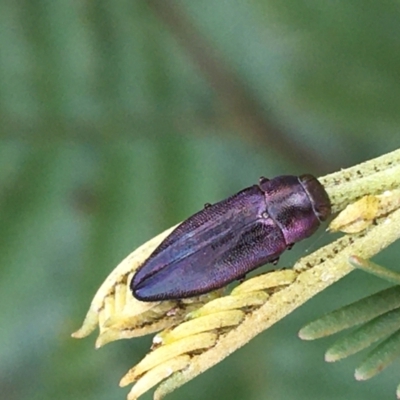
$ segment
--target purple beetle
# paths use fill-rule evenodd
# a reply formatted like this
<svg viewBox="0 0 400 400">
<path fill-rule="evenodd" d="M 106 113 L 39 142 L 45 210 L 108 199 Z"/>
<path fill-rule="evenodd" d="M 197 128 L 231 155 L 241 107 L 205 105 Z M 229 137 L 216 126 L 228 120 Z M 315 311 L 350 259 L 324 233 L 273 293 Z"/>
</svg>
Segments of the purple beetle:
<svg viewBox="0 0 400 400">
<path fill-rule="evenodd" d="M 181 223 L 154 251 L 134 275 L 130 285 L 134 297 L 142 301 L 151 301 L 186 298 L 206 293 L 222 287 L 235 280 L 244 277 L 246 273 L 267 263 L 276 263 L 283 252 L 294 244 L 310 236 L 318 229 L 320 222 L 326 220 L 332 212 L 329 197 L 320 182 L 312 175 L 297 176 L 280 176 L 272 179 L 260 178 L 259 184 L 249 187 L 222 201 L 212 205 L 207 204 L 205 208 Z"/>
</svg>

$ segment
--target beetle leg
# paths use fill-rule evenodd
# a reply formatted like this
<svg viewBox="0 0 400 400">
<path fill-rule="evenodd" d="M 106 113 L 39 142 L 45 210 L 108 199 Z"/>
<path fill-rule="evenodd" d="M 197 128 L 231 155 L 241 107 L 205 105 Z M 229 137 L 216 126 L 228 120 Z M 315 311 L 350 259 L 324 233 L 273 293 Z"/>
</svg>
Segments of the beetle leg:
<svg viewBox="0 0 400 400">
<path fill-rule="evenodd" d="M 270 262 L 274 265 L 274 266 L 278 264 L 279 260 L 279 257 L 275 259 Z"/>
</svg>

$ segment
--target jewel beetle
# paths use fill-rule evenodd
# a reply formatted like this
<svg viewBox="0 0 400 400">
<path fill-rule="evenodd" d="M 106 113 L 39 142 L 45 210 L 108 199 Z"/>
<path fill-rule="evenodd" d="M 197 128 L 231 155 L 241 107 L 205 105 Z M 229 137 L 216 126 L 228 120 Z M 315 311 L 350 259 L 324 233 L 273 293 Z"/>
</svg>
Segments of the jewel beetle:
<svg viewBox="0 0 400 400">
<path fill-rule="evenodd" d="M 272 179 L 260 178 L 259 184 L 244 189 L 232 196 L 212 205 L 208 204 L 201 210 L 184 221 L 167 237 L 161 243 L 137 271 L 130 282 L 130 288 L 134 297 L 142 301 L 154 301 L 186 298 L 200 295 L 222 287 L 235 280 L 242 278 L 247 273 L 267 263 L 276 263 L 283 252 L 294 244 L 310 236 L 318 229 L 320 222 L 326 220 L 332 211 L 329 198 L 321 183 L 312 175 L 306 174 L 298 177 L 289 175 L 276 177 Z"/>
</svg>

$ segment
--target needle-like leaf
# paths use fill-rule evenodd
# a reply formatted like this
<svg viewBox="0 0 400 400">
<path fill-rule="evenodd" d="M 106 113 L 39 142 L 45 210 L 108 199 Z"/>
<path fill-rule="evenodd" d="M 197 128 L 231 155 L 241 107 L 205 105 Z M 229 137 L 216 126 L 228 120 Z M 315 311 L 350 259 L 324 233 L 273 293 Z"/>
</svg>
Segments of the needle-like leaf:
<svg viewBox="0 0 400 400">
<path fill-rule="evenodd" d="M 334 311 L 308 324 L 300 330 L 299 335 L 302 339 L 308 340 L 312 340 L 331 335 L 340 331 L 368 321 L 378 316 L 396 308 L 400 307 L 400 286 L 395 286 L 357 301 L 344 307 Z"/>
<path fill-rule="evenodd" d="M 301 330 L 300 337 L 308 339 L 313 339 L 335 333 L 339 331 L 357 324 L 364 323 L 359 328 L 340 339 L 326 351 L 325 358 L 328 362 L 340 360 L 362 350 L 380 340 L 385 339 L 373 350 L 369 354 L 362 364 L 356 369 L 355 376 L 357 380 L 366 380 L 378 374 L 400 356 L 400 286 L 394 286 L 335 311 L 311 323 Z M 349 259 L 352 265 L 391 282 L 398 282 L 399 274 L 361 257 L 351 256 Z M 399 396 L 399 387 L 396 394 Z"/>
<path fill-rule="evenodd" d="M 356 370 L 355 376 L 357 380 L 365 380 L 370 378 L 374 376 L 380 372 L 384 369 L 400 356 L 400 328 L 397 332 L 392 335 L 373 350 L 364 361 Z"/>
<path fill-rule="evenodd" d="M 380 278 L 396 284 L 400 286 L 400 274 L 385 267 L 383 267 L 369 260 L 364 259 L 360 257 L 354 256 L 349 257 L 349 262 L 355 267 L 363 270 Z"/>
<path fill-rule="evenodd" d="M 349 356 L 364 349 L 373 343 L 388 336 L 399 329 L 400 325 L 400 307 L 375 318 L 349 334 L 343 338 L 339 339 L 334 345 L 330 347 L 326 353 L 325 358 L 326 361 L 336 361 Z"/>
</svg>

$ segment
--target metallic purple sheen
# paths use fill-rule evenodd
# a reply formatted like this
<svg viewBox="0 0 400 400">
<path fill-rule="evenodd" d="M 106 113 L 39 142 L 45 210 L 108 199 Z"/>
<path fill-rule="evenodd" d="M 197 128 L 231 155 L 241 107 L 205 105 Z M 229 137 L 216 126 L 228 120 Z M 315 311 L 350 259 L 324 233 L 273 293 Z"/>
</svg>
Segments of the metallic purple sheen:
<svg viewBox="0 0 400 400">
<path fill-rule="evenodd" d="M 330 200 L 323 187 L 317 179 L 311 175 L 297 176 L 282 176 L 271 179 L 260 178 L 259 184 L 245 189 L 221 202 L 206 207 L 183 222 L 159 245 L 134 275 L 130 285 L 134 297 L 142 301 L 153 301 L 186 298 L 200 295 L 222 287 L 235 280 L 243 277 L 249 272 L 267 263 L 277 261 L 279 257 L 289 246 L 310 236 L 318 229 L 320 222 L 326 220 L 331 212 Z"/>
</svg>

